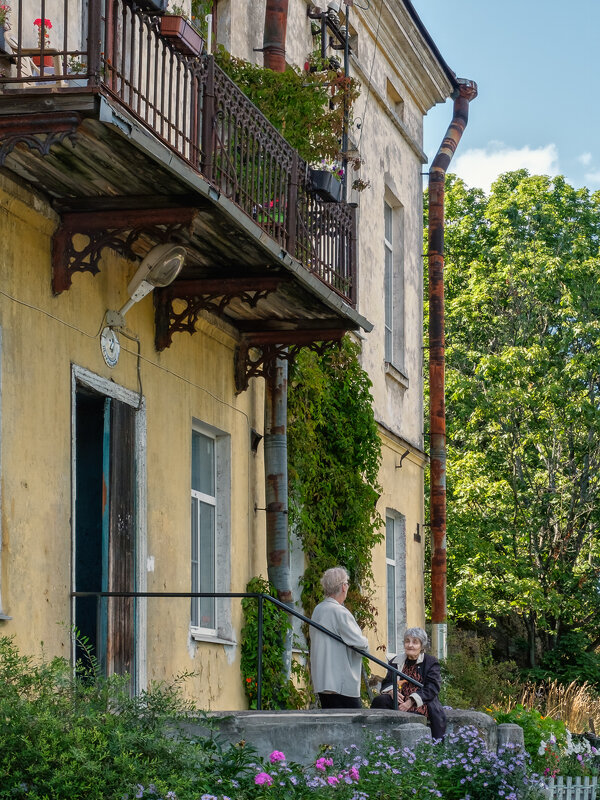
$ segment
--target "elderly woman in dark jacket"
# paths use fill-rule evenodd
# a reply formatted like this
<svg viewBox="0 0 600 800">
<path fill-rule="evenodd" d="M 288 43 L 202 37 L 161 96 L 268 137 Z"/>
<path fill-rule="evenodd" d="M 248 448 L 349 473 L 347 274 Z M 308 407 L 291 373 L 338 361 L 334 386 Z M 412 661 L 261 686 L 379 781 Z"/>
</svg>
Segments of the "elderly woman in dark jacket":
<svg viewBox="0 0 600 800">
<path fill-rule="evenodd" d="M 404 637 L 404 648 L 406 657 L 402 665 L 398 664 L 397 659 L 390 660 L 390 665 L 423 684 L 422 689 L 405 680 L 399 683 L 398 694 L 398 710 L 425 715 L 429 720 L 433 739 L 442 739 L 446 729 L 446 716 L 438 697 L 441 685 L 440 665 L 436 658 L 424 652 L 428 641 L 427 633 L 421 628 L 407 628 Z M 370 708 L 375 708 L 393 710 L 393 701 L 392 688 L 396 675 L 389 670 L 382 683 L 381 693 L 374 698 Z"/>
</svg>

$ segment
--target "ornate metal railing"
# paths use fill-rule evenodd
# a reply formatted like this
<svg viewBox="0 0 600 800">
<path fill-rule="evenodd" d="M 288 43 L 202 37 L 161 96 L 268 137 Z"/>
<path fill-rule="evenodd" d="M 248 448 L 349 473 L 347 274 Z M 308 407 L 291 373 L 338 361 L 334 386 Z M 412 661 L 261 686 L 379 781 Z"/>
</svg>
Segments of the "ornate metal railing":
<svg viewBox="0 0 600 800">
<path fill-rule="evenodd" d="M 312 190 L 309 166 L 208 55 L 193 56 L 183 53 L 161 34 L 161 17 L 140 10 L 131 0 L 88 0 L 86 15 L 82 0 L 17 0 L 12 6 L 3 45 L 0 37 L 0 90 L 5 96 L 38 89 L 60 93 L 98 91 L 112 97 L 161 140 L 243 210 L 284 249 L 349 302 L 355 303 L 355 210 L 346 204 L 322 202 Z"/>
</svg>

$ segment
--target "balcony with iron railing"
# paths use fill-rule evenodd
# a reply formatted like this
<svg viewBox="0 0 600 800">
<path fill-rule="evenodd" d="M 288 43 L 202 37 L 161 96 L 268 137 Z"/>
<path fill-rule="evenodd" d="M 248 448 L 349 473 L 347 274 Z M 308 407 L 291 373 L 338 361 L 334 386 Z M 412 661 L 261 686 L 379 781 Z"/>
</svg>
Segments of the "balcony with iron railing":
<svg viewBox="0 0 600 800">
<path fill-rule="evenodd" d="M 354 309 L 356 298 L 356 209 L 345 203 L 324 202 L 312 188 L 310 167 L 207 54 L 190 54 L 188 45 L 161 33 L 161 17 L 125 0 L 18 0 L 11 8 L 0 49 L 0 165 L 46 195 L 62 219 L 53 241 L 53 289 L 56 294 L 69 288 L 76 272 L 98 273 L 102 249 L 108 245 L 129 257 L 143 257 L 153 245 L 163 241 L 183 242 L 189 255 L 184 269 L 173 285 L 156 293 L 156 346 L 160 349 L 170 345 L 174 332 L 193 332 L 199 313 L 209 311 L 231 323 L 241 337 L 240 353 L 256 348 L 277 353 L 305 345 L 339 339 L 345 331 L 371 327 Z M 236 367 L 239 389 L 260 369 L 260 359 Z M 82 247 L 76 234 L 84 234 L 88 242 Z"/>
</svg>

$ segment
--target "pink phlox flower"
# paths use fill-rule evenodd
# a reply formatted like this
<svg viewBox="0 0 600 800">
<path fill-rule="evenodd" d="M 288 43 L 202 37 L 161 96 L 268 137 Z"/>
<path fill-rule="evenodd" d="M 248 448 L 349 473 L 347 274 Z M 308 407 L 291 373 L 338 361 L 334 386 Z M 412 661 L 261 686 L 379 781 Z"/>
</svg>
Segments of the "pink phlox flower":
<svg viewBox="0 0 600 800">
<path fill-rule="evenodd" d="M 272 778 L 269 774 L 264 772 L 261 772 L 256 775 L 254 782 L 258 785 L 264 785 L 271 786 L 273 782 Z"/>
<path fill-rule="evenodd" d="M 272 764 L 273 764 L 280 761 L 285 761 L 286 758 L 283 752 L 275 750 L 269 755 L 269 759 Z"/>
<path fill-rule="evenodd" d="M 327 783 L 330 785 L 334 785 L 340 782 L 337 776 L 328 776 L 327 779 Z"/>
<path fill-rule="evenodd" d="M 317 770 L 325 771 L 327 767 L 333 765 L 333 760 L 330 758 L 320 757 L 316 762 L 315 766 Z"/>
<path fill-rule="evenodd" d="M 350 768 L 349 773 L 350 777 L 355 781 L 359 781 L 360 777 L 359 770 L 355 767 L 354 766 Z"/>
</svg>

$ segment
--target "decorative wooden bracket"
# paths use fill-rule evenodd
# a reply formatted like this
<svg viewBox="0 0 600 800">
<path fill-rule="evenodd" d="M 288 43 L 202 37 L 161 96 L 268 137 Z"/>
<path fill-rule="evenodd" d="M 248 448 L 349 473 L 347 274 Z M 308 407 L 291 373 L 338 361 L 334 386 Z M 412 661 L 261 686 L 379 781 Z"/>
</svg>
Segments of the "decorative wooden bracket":
<svg viewBox="0 0 600 800">
<path fill-rule="evenodd" d="M 77 130 L 81 122 L 81 116 L 72 112 L 56 112 L 44 114 L 27 114 L 0 118 L 0 166 L 4 164 L 7 157 L 18 144 L 24 144 L 32 150 L 37 149 L 42 156 L 48 155 L 52 146 L 63 141 L 67 137 L 73 141 Z"/>
<path fill-rule="evenodd" d="M 240 393 L 248 388 L 250 378 L 271 376 L 275 368 L 275 362 L 279 359 L 286 359 L 289 363 L 293 362 L 301 348 L 305 347 L 321 355 L 328 349 L 338 344 L 346 332 L 346 329 L 326 330 L 306 329 L 304 330 L 290 330 L 268 331 L 243 335 L 235 353 L 235 375 L 236 393 Z"/>
<path fill-rule="evenodd" d="M 144 235 L 156 243 L 166 243 L 190 230 L 198 209 L 192 208 L 166 208 L 160 209 L 115 210 L 88 212 L 67 212 L 62 215 L 61 224 L 53 237 L 52 250 L 52 288 L 56 295 L 70 287 L 74 272 L 98 273 L 103 249 L 108 246 L 130 260 L 140 257 L 133 251 L 134 244 Z M 83 235 L 87 241 L 79 247 L 74 243 L 76 235 Z"/>
<path fill-rule="evenodd" d="M 155 291 L 155 307 L 156 349 L 160 351 L 171 345 L 173 333 L 180 332 L 195 333 L 199 313 L 204 309 L 223 317 L 227 305 L 236 299 L 254 308 L 260 300 L 266 298 L 271 292 L 276 291 L 283 279 L 279 277 L 245 278 L 203 279 L 192 281 L 180 281 L 168 287 Z M 174 302 L 179 301 L 185 305 L 180 311 L 175 311 Z"/>
</svg>

